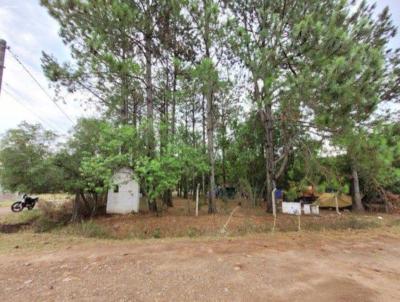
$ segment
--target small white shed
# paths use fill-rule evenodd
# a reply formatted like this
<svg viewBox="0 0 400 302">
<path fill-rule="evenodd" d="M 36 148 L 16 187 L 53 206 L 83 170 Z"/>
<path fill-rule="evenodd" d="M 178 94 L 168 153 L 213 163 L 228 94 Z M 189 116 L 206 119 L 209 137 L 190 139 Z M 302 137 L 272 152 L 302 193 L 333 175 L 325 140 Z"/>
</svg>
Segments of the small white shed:
<svg viewBox="0 0 400 302">
<path fill-rule="evenodd" d="M 109 189 L 107 197 L 107 203 L 106 212 L 112 214 L 126 214 L 139 211 L 139 201 L 140 195 L 138 182 L 134 178 L 133 180 L 134 174 L 131 168 L 120 168 L 113 176 L 113 187 Z"/>
</svg>

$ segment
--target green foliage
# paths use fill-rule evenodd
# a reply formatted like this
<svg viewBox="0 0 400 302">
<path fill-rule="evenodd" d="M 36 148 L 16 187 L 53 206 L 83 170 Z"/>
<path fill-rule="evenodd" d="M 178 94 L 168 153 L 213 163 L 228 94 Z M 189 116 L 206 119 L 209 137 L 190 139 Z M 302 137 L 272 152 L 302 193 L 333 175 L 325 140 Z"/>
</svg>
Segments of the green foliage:
<svg viewBox="0 0 400 302">
<path fill-rule="evenodd" d="M 158 156 L 154 158 L 150 158 L 146 156 L 139 157 L 135 164 L 135 170 L 142 184 L 144 184 L 148 198 L 153 201 L 160 197 L 166 190 L 175 188 L 182 174 L 189 176 L 195 173 L 199 173 L 206 172 L 208 168 L 204 156 L 197 150 L 185 144 L 168 145 L 162 156 Z"/>
<path fill-rule="evenodd" d="M 154 229 L 152 237 L 157 239 L 161 238 L 161 230 L 160 228 L 155 228 L 157 229 Z"/>
<path fill-rule="evenodd" d="M 350 166 L 358 168 L 364 194 L 368 188 L 399 190 L 399 146 L 391 137 L 399 137 L 395 125 L 380 125 L 377 115 L 381 104 L 397 100 L 400 93 L 400 51 L 388 51 L 388 42 L 396 33 L 388 9 L 377 15 L 373 6 L 365 2 L 338 0 L 283 1 L 243 0 L 218 2 L 214 0 L 156 1 L 117 0 L 111 1 L 73 1 L 41 0 L 42 4 L 60 25 L 60 36 L 72 52 L 73 63 L 60 63 L 51 55 L 43 54 L 42 64 L 46 75 L 56 86 L 57 90 L 83 91 L 91 96 L 86 100 L 104 108 L 106 120 L 84 119 L 78 122 L 69 141 L 55 152 L 46 144 L 4 143 L 0 156 L 2 164 L 0 178 L 6 188 L 17 190 L 61 190 L 101 195 L 112 185 L 111 178 L 115 170 L 125 166 L 133 169 L 150 201 L 154 201 L 168 191 L 197 182 L 208 172 L 214 173 L 214 156 L 217 182 L 227 182 L 240 186 L 252 196 L 265 197 L 272 183 L 279 187 L 300 189 L 309 184 L 348 193 Z M 329 155 L 323 149 L 327 142 L 338 148 L 338 152 Z M 17 134 L 10 132 L 5 140 L 17 142 Z"/>
<path fill-rule="evenodd" d="M 3 187 L 12 192 L 32 192 L 39 193 L 56 192 L 62 190 L 62 173 L 54 166 L 53 159 L 56 135 L 50 131 L 48 131 L 39 125 L 33 125 L 23 122 L 15 129 L 8 130 L 3 137 L 1 141 L 0 152 L 0 181 Z"/>
</svg>

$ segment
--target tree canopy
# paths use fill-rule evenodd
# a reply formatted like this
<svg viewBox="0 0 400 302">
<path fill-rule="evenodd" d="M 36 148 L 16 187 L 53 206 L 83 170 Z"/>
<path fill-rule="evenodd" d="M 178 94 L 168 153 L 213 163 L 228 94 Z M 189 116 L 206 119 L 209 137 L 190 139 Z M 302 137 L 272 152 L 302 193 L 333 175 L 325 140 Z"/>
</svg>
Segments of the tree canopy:
<svg viewBox="0 0 400 302">
<path fill-rule="evenodd" d="M 43 53 L 42 64 L 45 74 L 59 91 L 81 92 L 82 101 L 95 103 L 103 114 L 101 119 L 81 119 L 74 128 L 68 141 L 56 149 L 50 147 L 49 134 L 27 125 L 9 131 L 3 138 L 1 151 L 2 181 L 10 189 L 42 190 L 39 184 L 29 185 L 30 175 L 48 165 L 48 173 L 54 173 L 54 190 L 60 189 L 58 180 L 61 176 L 63 190 L 101 195 L 109 188 L 112 172 L 123 165 L 133 168 L 152 209 L 156 210 L 157 199 L 170 206 L 172 190 L 187 198 L 200 185 L 203 196 L 207 198 L 210 214 L 216 211 L 214 199 L 216 188 L 232 185 L 251 197 L 254 206 L 264 199 L 270 211 L 273 188 L 280 187 L 288 191 L 309 184 L 352 192 L 356 209 L 362 210 L 361 198 L 372 188 L 374 192 L 395 191 L 399 180 L 399 144 L 392 138 L 398 136 L 396 105 L 399 101 L 400 81 L 399 49 L 389 49 L 388 42 L 397 34 L 389 10 L 378 11 L 365 1 L 327 0 L 293 1 L 270 1 L 252 0 L 240 1 L 192 0 L 171 1 L 157 0 L 103 0 L 99 1 L 61 0 L 41 0 L 42 4 L 60 25 L 60 35 L 71 52 L 71 62 L 60 62 L 51 54 Z M 18 135 L 33 135 L 34 143 L 24 146 Z M 19 155 L 8 162 L 8 156 L 13 152 Z"/>
</svg>

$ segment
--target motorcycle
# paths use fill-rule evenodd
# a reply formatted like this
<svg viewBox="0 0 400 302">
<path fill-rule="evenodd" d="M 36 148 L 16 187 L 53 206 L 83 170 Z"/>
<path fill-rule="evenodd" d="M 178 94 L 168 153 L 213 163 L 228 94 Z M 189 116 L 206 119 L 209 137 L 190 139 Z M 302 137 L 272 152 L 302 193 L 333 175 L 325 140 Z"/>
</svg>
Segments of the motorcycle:
<svg viewBox="0 0 400 302">
<path fill-rule="evenodd" d="M 39 199 L 38 197 L 34 198 L 31 197 L 26 194 L 24 194 L 21 201 L 14 202 L 11 206 L 12 213 L 13 212 L 21 212 L 25 207 L 29 210 L 32 210 L 35 206 Z"/>
</svg>

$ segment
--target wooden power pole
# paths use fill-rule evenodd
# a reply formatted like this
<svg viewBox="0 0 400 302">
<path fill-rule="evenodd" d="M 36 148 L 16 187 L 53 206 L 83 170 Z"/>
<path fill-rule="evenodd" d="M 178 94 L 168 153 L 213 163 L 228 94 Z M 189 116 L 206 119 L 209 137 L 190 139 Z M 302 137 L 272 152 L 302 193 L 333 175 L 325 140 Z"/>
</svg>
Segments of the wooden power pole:
<svg viewBox="0 0 400 302">
<path fill-rule="evenodd" d="M 2 79 L 4 67 L 4 63 L 6 47 L 6 41 L 1 39 L 0 40 L 0 92 L 1 94 Z"/>
</svg>

